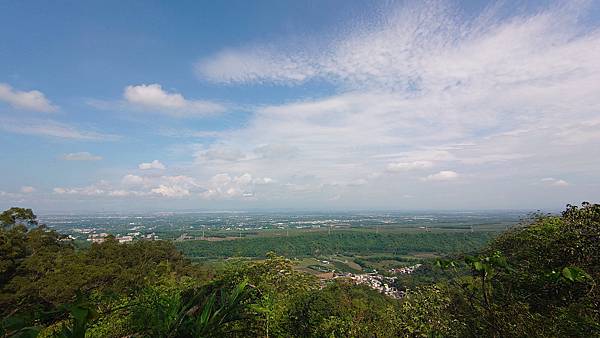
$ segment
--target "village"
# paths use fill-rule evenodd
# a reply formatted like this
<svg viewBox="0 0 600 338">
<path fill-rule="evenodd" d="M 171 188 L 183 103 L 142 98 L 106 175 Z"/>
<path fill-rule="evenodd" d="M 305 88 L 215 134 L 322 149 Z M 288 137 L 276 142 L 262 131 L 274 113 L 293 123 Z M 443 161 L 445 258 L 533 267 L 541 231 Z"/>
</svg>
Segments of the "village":
<svg viewBox="0 0 600 338">
<path fill-rule="evenodd" d="M 385 295 L 395 299 L 400 299 L 405 295 L 406 291 L 404 290 L 400 290 L 395 286 L 396 284 L 397 277 L 393 276 L 390 277 L 379 274 L 376 270 L 370 273 L 358 274 L 347 272 L 331 271 L 331 272 L 319 274 L 319 277 L 324 280 L 339 279 L 346 279 L 351 281 L 357 285 L 364 285 Z M 421 264 L 417 264 L 412 266 L 389 269 L 387 272 L 391 274 L 412 274 L 415 270 L 421 266 Z"/>
<path fill-rule="evenodd" d="M 125 235 L 118 234 L 114 237 L 120 243 L 130 243 L 136 240 L 158 240 L 158 236 L 155 233 L 143 234 L 139 232 L 132 232 Z M 107 233 L 103 232 L 101 233 L 92 233 L 88 234 L 87 241 L 94 243 L 102 243 L 111 235 Z"/>
</svg>

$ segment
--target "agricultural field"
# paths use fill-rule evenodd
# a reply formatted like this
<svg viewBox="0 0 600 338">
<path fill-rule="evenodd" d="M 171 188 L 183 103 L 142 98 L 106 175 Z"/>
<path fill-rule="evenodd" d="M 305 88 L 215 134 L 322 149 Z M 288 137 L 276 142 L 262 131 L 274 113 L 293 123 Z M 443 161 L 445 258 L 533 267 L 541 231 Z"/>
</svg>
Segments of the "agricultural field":
<svg viewBox="0 0 600 338">
<path fill-rule="evenodd" d="M 500 232 L 517 224 L 528 215 L 524 212 L 427 212 L 411 213 L 407 212 L 281 213 L 165 213 L 143 214 L 41 215 L 40 220 L 48 226 L 72 237 L 80 247 L 85 247 L 99 236 L 112 235 L 122 242 L 159 239 L 173 241 L 178 249 L 193 262 L 217 268 L 231 258 L 264 259 L 269 251 L 295 260 L 298 269 L 315 274 L 335 272 L 353 273 L 377 271 L 384 272 L 391 269 L 411 265 L 452 253 L 473 251 L 483 246 Z"/>
</svg>

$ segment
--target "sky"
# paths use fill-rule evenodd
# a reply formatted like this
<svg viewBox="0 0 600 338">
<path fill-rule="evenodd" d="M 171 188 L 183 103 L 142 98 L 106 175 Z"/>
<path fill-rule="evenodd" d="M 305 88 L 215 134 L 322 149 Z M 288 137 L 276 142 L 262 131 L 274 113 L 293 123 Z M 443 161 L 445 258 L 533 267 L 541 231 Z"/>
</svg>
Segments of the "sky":
<svg viewBox="0 0 600 338">
<path fill-rule="evenodd" d="M 1 209 L 20 205 L 44 212 L 172 210 L 340 210 L 561 209 L 566 203 L 600 202 L 600 1 L 316 1 L 21 1 L 0 1 L 0 205 Z"/>
</svg>

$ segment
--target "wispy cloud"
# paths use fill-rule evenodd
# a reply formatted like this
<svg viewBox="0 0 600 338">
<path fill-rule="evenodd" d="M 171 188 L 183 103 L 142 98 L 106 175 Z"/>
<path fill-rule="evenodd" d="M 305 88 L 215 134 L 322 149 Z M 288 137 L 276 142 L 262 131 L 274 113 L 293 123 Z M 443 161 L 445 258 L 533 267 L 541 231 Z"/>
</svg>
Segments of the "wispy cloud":
<svg viewBox="0 0 600 338">
<path fill-rule="evenodd" d="M 596 144 L 600 141 L 589 128 L 600 112 L 600 75 L 600 29 L 583 22 L 589 3 L 584 1 L 557 3 L 533 12 L 514 12 L 508 16 L 501 5 L 489 7 L 477 15 L 466 17 L 449 2 L 423 2 L 403 3 L 367 24 L 344 30 L 334 38 L 320 43 L 319 48 L 305 48 L 309 43 L 296 47 L 268 44 L 226 49 L 198 62 L 195 70 L 201 79 L 231 85 L 275 84 L 302 85 L 313 79 L 332 83 L 338 87 L 338 95 L 258 108 L 246 128 L 219 136 L 218 141 L 230 148 L 243 149 L 247 155 L 260 144 L 280 144 L 281 140 L 298 151 L 285 168 L 271 168 L 268 160 L 245 161 L 237 165 L 241 171 L 251 170 L 282 176 L 310 172 L 328 181 L 364 178 L 375 172 L 405 173 L 450 164 L 454 167 L 477 166 L 490 173 L 515 162 L 523 166 L 525 175 L 541 163 L 550 163 L 556 157 L 565 156 L 578 162 L 584 155 L 578 149 L 569 148 L 568 143 Z M 453 176 L 442 173 L 439 178 Z M 418 179 L 412 175 L 402 179 Z"/>
<path fill-rule="evenodd" d="M 239 150 L 238 160 L 227 163 L 202 162 L 204 170 L 259 173 L 273 177 L 283 184 L 296 175 L 313 174 L 321 184 L 339 189 L 348 185 L 338 183 L 365 180 L 364 189 L 376 193 L 383 183 L 388 191 L 415 194 L 424 181 L 487 179 L 490 186 L 509 174 L 515 183 L 536 179 L 540 167 L 552 167 L 559 171 L 590 170 L 600 165 L 600 139 L 595 131 L 600 114 L 600 37 L 598 24 L 585 19 L 591 1 L 558 2 L 537 10 L 507 13 L 501 5 L 490 6 L 478 15 L 467 16 L 449 2 L 425 1 L 399 4 L 367 23 L 342 30 L 333 38 L 312 49 L 312 42 L 279 45 L 270 43 L 228 48 L 198 61 L 195 70 L 201 80 L 229 85 L 309 85 L 312 80 L 330 82 L 337 90 L 335 94 L 321 98 L 299 99 L 295 102 L 258 107 L 246 127 L 218 136 L 216 142 L 222 147 Z M 257 157 L 254 150 L 264 145 L 282 145 L 294 148 L 294 155 L 281 164 L 272 158 Z M 457 171 L 443 170 L 424 177 L 423 170 L 453 168 Z"/>
<path fill-rule="evenodd" d="M 353 87 L 375 86 L 420 92 L 434 89 L 441 90 L 467 86 L 474 83 L 512 84 L 523 81 L 545 81 L 558 79 L 584 67 L 599 68 L 588 56 L 598 53 L 598 48 L 593 46 L 599 37 L 597 32 L 583 29 L 577 20 L 585 13 L 586 2 L 576 1 L 554 5 L 541 12 L 529 13 L 516 13 L 511 17 L 501 16 L 501 6 L 493 6 L 473 18 L 466 18 L 451 2 L 427 1 L 406 4 L 392 8 L 369 24 L 353 28 L 349 33 L 340 34 L 319 48 L 303 49 L 308 43 L 298 48 L 283 46 L 274 47 L 270 44 L 225 50 L 198 62 L 196 69 L 201 78 L 221 83 L 284 82 L 295 84 L 316 78 Z M 572 51 L 585 52 L 577 55 Z"/>
<path fill-rule="evenodd" d="M 283 54 L 265 47 L 259 47 L 236 50 L 224 50 L 209 58 L 201 60 L 197 63 L 195 67 L 197 74 L 203 78 L 216 82 L 231 83 L 238 83 L 255 82 L 262 83 L 266 82 L 285 83 L 297 83 L 305 81 L 315 76 L 319 75 L 318 68 L 313 66 L 311 61 L 307 58 L 300 57 L 294 54 Z M 304 57 L 316 57 L 313 55 Z"/>
<path fill-rule="evenodd" d="M 541 181 L 544 184 L 551 186 L 560 187 L 564 187 L 569 186 L 569 183 L 566 181 L 562 179 L 558 179 L 549 177 L 547 178 L 542 178 Z"/>
<path fill-rule="evenodd" d="M 195 70 L 199 78 L 212 84 L 234 86 L 306 86 L 327 81 L 334 93 L 318 97 L 304 97 L 252 107 L 247 121 L 238 129 L 194 131 L 192 124 L 183 129 L 163 130 L 162 135 L 197 138 L 196 143 L 180 145 L 178 156 L 190 157 L 183 166 L 171 165 L 164 171 L 144 171 L 124 175 L 119 182 L 81 187 L 57 188 L 57 194 L 96 194 L 110 196 L 257 200 L 264 199 L 283 204 L 297 199 L 321 207 L 330 201 L 362 207 L 397 206 L 394 201 L 404 196 L 403 204 L 414 206 L 470 206 L 512 207 L 536 197 L 536 188 L 546 194 L 573 189 L 542 189 L 543 185 L 563 187 L 577 181 L 572 175 L 595 177 L 600 166 L 600 95 L 600 25 L 585 19 L 588 1 L 561 2 L 530 12 L 505 12 L 500 4 L 468 17 L 448 1 L 397 2 L 380 16 L 338 30 L 330 40 L 309 39 L 304 43 L 295 37 L 294 44 L 272 42 L 227 48 L 198 61 Z M 203 115 L 220 112 L 221 106 L 204 105 L 207 101 L 193 99 L 156 84 L 127 86 L 116 106 L 126 109 L 160 113 L 171 116 Z M 553 177 L 540 180 L 542 168 L 551 168 Z M 487 199 L 481 198 L 481 191 L 498 191 Z"/>
<path fill-rule="evenodd" d="M 429 161 L 413 161 L 411 162 L 397 162 L 388 164 L 387 169 L 388 171 L 392 172 L 407 171 L 407 170 L 424 169 L 429 168 L 433 166 L 433 162 Z"/>
<path fill-rule="evenodd" d="M 4 118 L 0 117 L 0 129 L 6 132 L 29 135 L 59 138 L 79 140 L 111 141 L 119 139 L 121 136 L 110 134 L 106 134 L 94 131 L 80 129 L 79 127 L 72 125 L 51 120 L 31 119 L 20 119 Z"/>
<path fill-rule="evenodd" d="M 88 152 L 75 152 L 77 153 L 72 153 L 64 154 L 62 157 L 63 160 L 72 161 L 97 161 L 102 160 L 101 156 L 94 155 Z"/>
</svg>

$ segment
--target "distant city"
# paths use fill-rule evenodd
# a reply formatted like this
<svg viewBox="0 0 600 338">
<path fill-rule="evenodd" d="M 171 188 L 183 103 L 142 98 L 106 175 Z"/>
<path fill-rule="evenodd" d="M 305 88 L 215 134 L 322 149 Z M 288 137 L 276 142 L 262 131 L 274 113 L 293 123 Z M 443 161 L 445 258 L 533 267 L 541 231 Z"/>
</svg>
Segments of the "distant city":
<svg viewBox="0 0 600 338">
<path fill-rule="evenodd" d="M 457 211 L 453 212 L 381 212 L 297 213 L 219 212 L 188 212 L 184 213 L 166 212 L 143 214 L 81 214 L 59 215 L 40 215 L 40 221 L 50 227 L 77 240 L 86 240 L 92 242 L 102 242 L 106 236 L 113 235 L 121 242 L 131 242 L 137 240 L 154 240 L 158 239 L 179 240 L 203 239 L 213 237 L 244 237 L 254 235 L 261 231 L 310 229 L 371 228 L 375 230 L 385 227 L 404 228 L 425 231 L 430 231 L 438 229 L 445 230 L 475 231 L 500 230 L 513 225 L 528 217 L 530 213 L 523 211 Z"/>
</svg>

